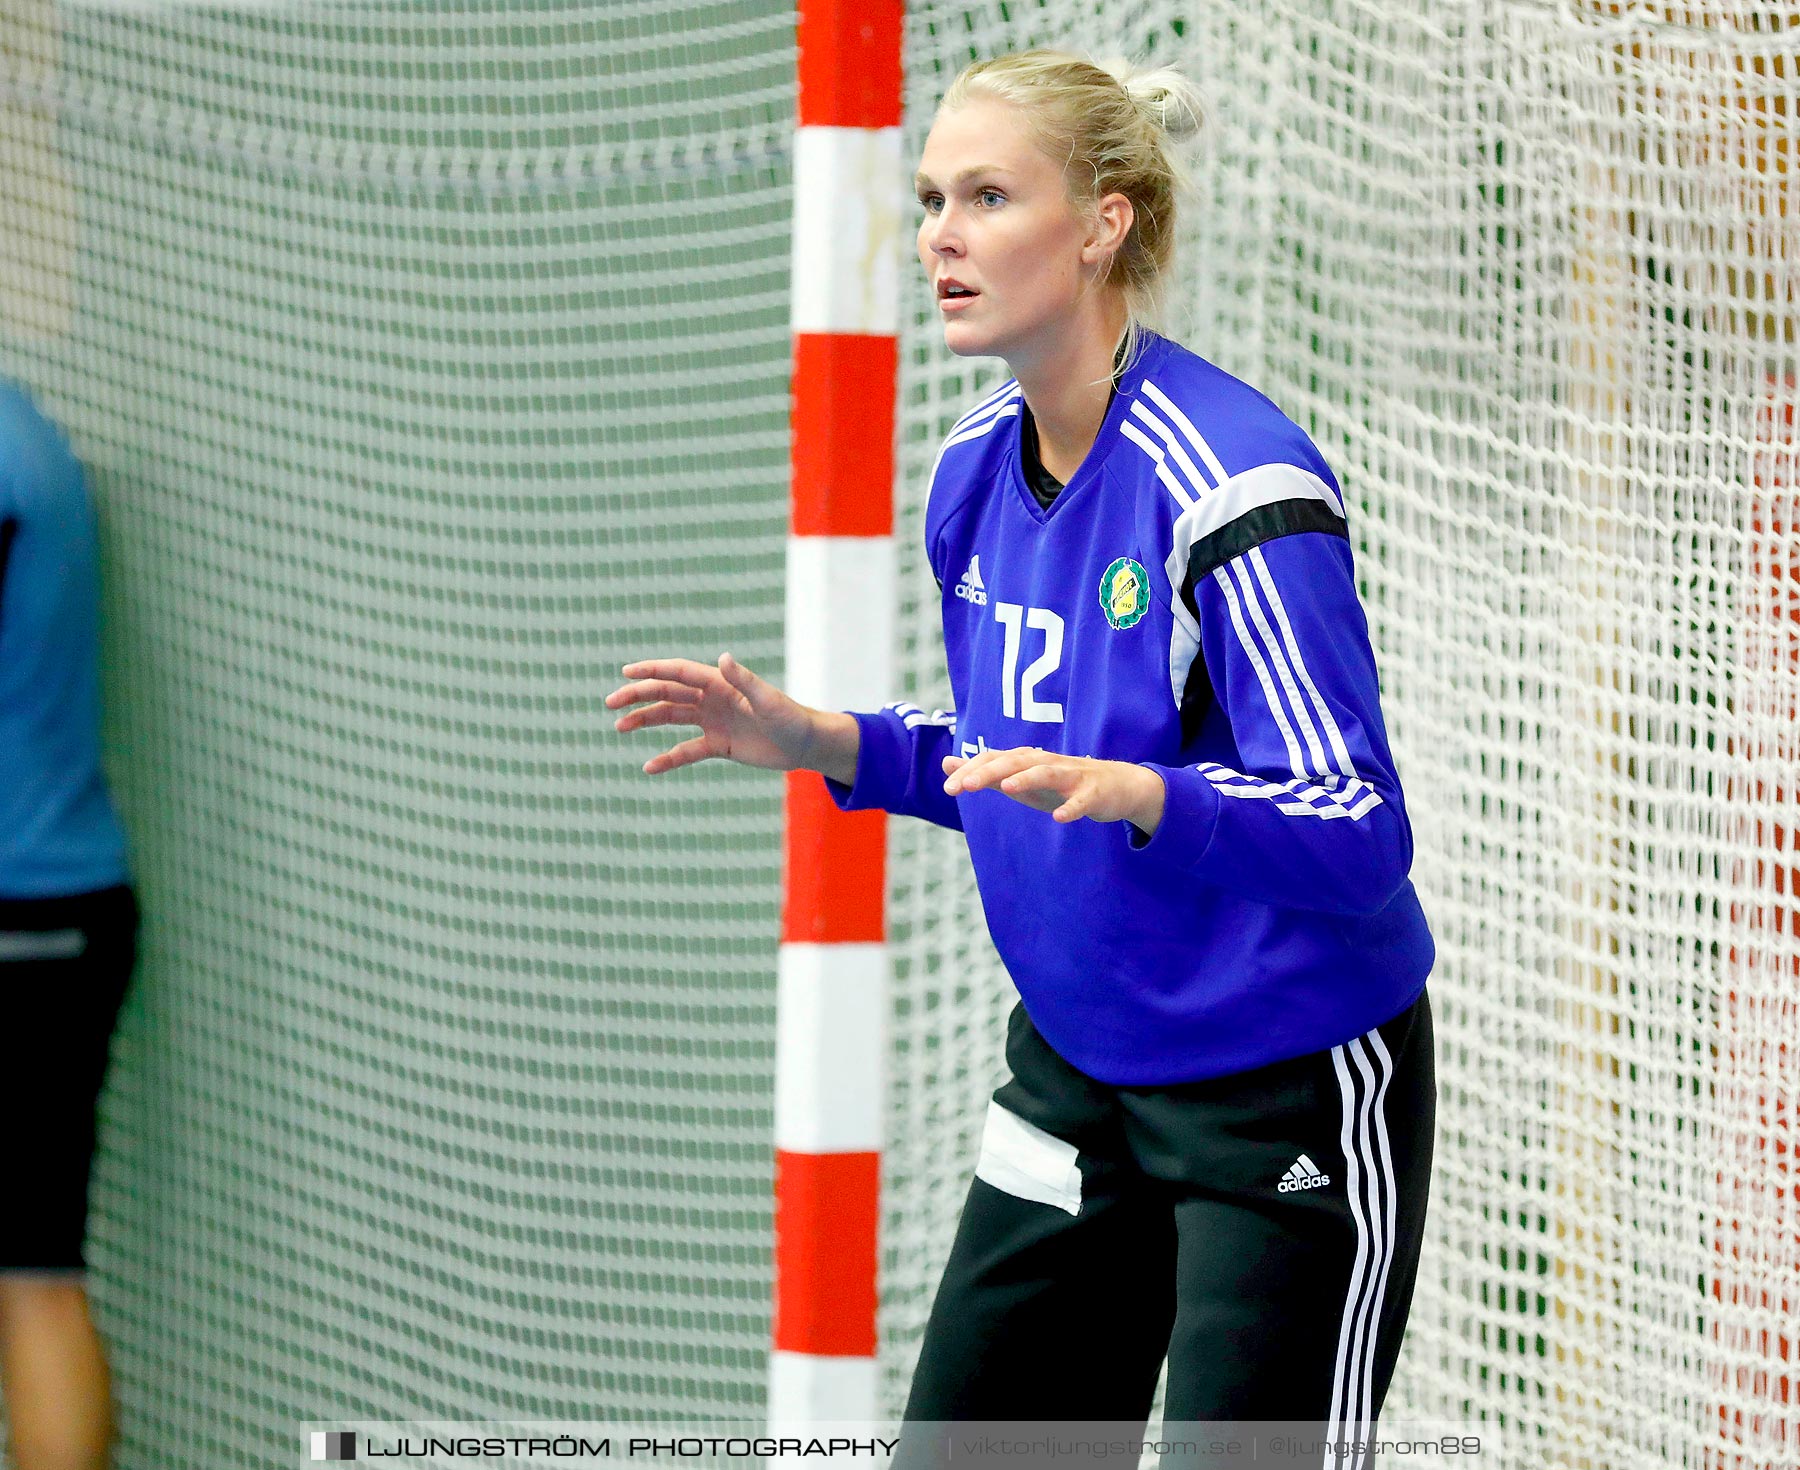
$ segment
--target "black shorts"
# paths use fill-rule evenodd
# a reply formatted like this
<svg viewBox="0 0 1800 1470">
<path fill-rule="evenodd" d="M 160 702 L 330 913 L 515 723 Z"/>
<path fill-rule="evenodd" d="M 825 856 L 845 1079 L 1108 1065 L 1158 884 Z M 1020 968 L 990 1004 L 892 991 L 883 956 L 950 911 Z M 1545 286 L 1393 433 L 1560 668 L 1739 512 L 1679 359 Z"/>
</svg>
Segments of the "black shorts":
<svg viewBox="0 0 1800 1470">
<path fill-rule="evenodd" d="M 0 1014 L 5 1017 L 4 1065 L 0 1065 L 0 1115 L 8 1124 L 10 1198 L 0 1212 L 0 1271 L 80 1272 L 83 1268 L 89 1175 L 95 1146 L 95 1107 L 107 1061 L 111 1034 L 135 959 L 137 912 L 131 888 L 121 886 L 87 894 L 42 900 L 0 900 Z"/>
<path fill-rule="evenodd" d="M 1339 1047 L 1232 1075 L 1163 1088 L 1114 1087 L 1091 1080 L 1052 1052 L 1020 1007 L 1011 1016 L 1006 1056 L 1014 1077 L 993 1095 L 977 1171 L 923 1342 L 906 1415 L 908 1421 L 1099 1421 L 1143 1425 L 1167 1356 L 1167 1421 L 1308 1421 L 1338 1435 L 1374 1424 L 1396 1362 L 1419 1261 L 1432 1152 L 1435 1088 L 1430 1008 L 1423 994 L 1401 1014 Z"/>
</svg>

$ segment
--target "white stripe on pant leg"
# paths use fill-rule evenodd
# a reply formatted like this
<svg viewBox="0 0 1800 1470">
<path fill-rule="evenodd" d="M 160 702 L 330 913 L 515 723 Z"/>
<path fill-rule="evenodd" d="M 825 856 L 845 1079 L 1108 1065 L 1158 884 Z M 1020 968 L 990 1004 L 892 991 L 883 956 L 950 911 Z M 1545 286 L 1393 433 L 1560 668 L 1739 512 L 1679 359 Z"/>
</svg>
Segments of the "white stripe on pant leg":
<svg viewBox="0 0 1800 1470">
<path fill-rule="evenodd" d="M 1358 1103 L 1353 1140 L 1362 1182 L 1362 1202 L 1366 1208 L 1370 1246 L 1369 1260 L 1358 1289 L 1353 1313 L 1347 1363 L 1345 1437 L 1360 1442 L 1366 1420 L 1366 1406 L 1361 1398 L 1362 1362 L 1367 1350 L 1367 1305 L 1380 1262 L 1382 1233 L 1379 1184 L 1375 1177 L 1369 1137 L 1368 1115 L 1375 1087 L 1359 1037 L 1345 1044 L 1345 1053 L 1357 1080 Z M 1343 1470 L 1361 1470 L 1363 1455 L 1354 1448 L 1344 1457 Z"/>
<path fill-rule="evenodd" d="M 1385 1095 L 1394 1071 L 1394 1064 L 1377 1030 L 1372 1029 L 1363 1040 L 1374 1049 L 1381 1080 L 1371 1108 L 1378 1152 L 1374 1161 L 1375 1173 L 1386 1195 L 1382 1215 L 1385 1228 L 1382 1243 L 1381 1264 L 1372 1302 L 1368 1349 L 1364 1359 L 1362 1394 L 1366 1420 L 1373 1420 L 1371 1376 L 1380 1328 L 1380 1311 L 1394 1252 L 1397 1205 L 1397 1186 L 1385 1116 Z"/>
<path fill-rule="evenodd" d="M 1344 1425 L 1347 1358 L 1355 1309 L 1370 1258 L 1369 1231 L 1362 1212 L 1360 1192 L 1360 1167 L 1354 1143 L 1354 1115 L 1357 1108 L 1356 1093 L 1345 1062 L 1345 1047 L 1340 1045 L 1331 1049 L 1332 1062 L 1339 1081 L 1342 1103 L 1341 1146 L 1346 1162 L 1345 1196 L 1357 1230 L 1357 1247 L 1348 1282 L 1344 1307 L 1341 1315 L 1329 1419 L 1326 1428 L 1327 1445 L 1322 1470 L 1341 1470 L 1333 1442 L 1348 1437 Z"/>
<path fill-rule="evenodd" d="M 1372 1228 L 1379 1223 L 1363 1216 L 1363 1154 L 1357 1150 L 1357 1135 L 1364 1133 L 1363 1109 L 1368 1099 L 1359 1097 L 1345 1060 L 1348 1047 L 1332 1047 L 1332 1066 L 1337 1072 L 1337 1088 L 1343 1099 L 1343 1125 L 1336 1138 L 1345 1154 L 1345 1201 L 1355 1222 L 1355 1258 L 1350 1265 L 1350 1280 L 1345 1287 L 1345 1309 L 1337 1322 L 1337 1363 L 1332 1376 L 1332 1415 L 1326 1429 L 1325 1470 L 1353 1470 L 1358 1457 L 1352 1451 L 1340 1460 L 1331 1441 L 1351 1438 L 1355 1410 L 1355 1386 L 1361 1377 L 1357 1371 L 1357 1328 L 1375 1259 Z"/>
<path fill-rule="evenodd" d="M 990 1100 L 975 1176 L 999 1190 L 1022 1199 L 1050 1204 L 1072 1215 L 1080 1214 L 1082 1183 L 1076 1147 L 1039 1128 Z"/>
<path fill-rule="evenodd" d="M 76 958 L 84 953 L 88 945 L 88 934 L 78 927 L 56 930 L 0 931 L 0 961 L 21 962 Z"/>
<path fill-rule="evenodd" d="M 1371 1062 L 1362 1037 L 1348 1044 L 1347 1051 L 1363 1083 L 1363 1103 L 1357 1117 L 1357 1144 L 1368 1182 L 1368 1206 L 1374 1254 L 1365 1281 L 1351 1343 L 1348 1400 L 1355 1413 L 1352 1438 L 1360 1444 L 1366 1443 L 1371 1416 L 1368 1397 L 1369 1365 L 1376 1336 L 1373 1316 L 1379 1297 L 1379 1280 L 1384 1280 L 1393 1231 L 1385 1204 L 1392 1191 L 1385 1184 L 1371 1138 L 1372 1118 L 1386 1087 L 1386 1078 Z M 1346 1470 L 1361 1470 L 1366 1456 L 1361 1448 L 1351 1455 Z"/>
<path fill-rule="evenodd" d="M 1369 1364 L 1375 1340 L 1374 1314 L 1379 1298 L 1379 1281 L 1384 1280 L 1392 1231 L 1384 1204 L 1391 1191 L 1385 1190 L 1372 1137 L 1372 1122 L 1380 1096 L 1385 1093 L 1385 1077 L 1378 1078 L 1361 1037 L 1347 1044 L 1346 1052 L 1360 1080 L 1362 1101 L 1357 1114 L 1356 1145 L 1365 1183 L 1371 1245 L 1371 1257 L 1356 1311 L 1348 1363 L 1347 1408 L 1351 1419 L 1347 1427 L 1351 1438 L 1359 1443 L 1367 1441 L 1371 1416 L 1368 1396 Z M 1359 1449 L 1350 1456 L 1343 1470 L 1362 1470 L 1367 1452 Z"/>
</svg>

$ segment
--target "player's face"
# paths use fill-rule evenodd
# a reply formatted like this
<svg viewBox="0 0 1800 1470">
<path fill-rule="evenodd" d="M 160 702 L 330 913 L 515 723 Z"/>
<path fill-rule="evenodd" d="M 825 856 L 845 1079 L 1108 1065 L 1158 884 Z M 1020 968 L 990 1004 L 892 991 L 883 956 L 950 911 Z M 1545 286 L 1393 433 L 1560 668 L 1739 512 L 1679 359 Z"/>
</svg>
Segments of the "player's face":
<svg viewBox="0 0 1800 1470">
<path fill-rule="evenodd" d="M 1017 362 L 1048 346 L 1072 320 L 1074 308 L 1092 279 L 1092 266 L 1083 263 L 1083 247 L 1091 232 L 1069 199 L 1060 164 L 1038 147 L 1016 105 L 987 98 L 974 98 L 955 110 L 939 113 L 925 144 L 916 182 L 923 215 L 918 234 L 918 253 L 944 326 L 946 346 L 958 355 L 995 355 Z"/>
</svg>

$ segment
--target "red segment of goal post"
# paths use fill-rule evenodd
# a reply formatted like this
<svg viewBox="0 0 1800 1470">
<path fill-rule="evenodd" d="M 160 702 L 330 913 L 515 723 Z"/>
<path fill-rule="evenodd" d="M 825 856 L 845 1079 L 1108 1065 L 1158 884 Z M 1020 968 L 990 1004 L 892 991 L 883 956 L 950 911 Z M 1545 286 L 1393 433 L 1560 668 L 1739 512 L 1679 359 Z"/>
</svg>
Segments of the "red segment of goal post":
<svg viewBox="0 0 1800 1470">
<path fill-rule="evenodd" d="M 1796 435 L 1795 404 L 1800 385 L 1787 376 L 1770 378 L 1755 424 L 1748 566 L 1742 603 L 1744 664 L 1739 671 L 1739 708 L 1760 716 L 1773 741 L 1732 743 L 1740 766 L 1727 778 L 1728 810 L 1747 802 L 1759 815 L 1743 818 L 1735 846 L 1755 853 L 1741 860 L 1730 917 L 1734 939 L 1726 958 L 1733 980 L 1721 1016 L 1714 1086 L 1725 1149 L 1718 1174 L 1711 1295 L 1719 1307 L 1711 1327 L 1721 1442 L 1703 1461 L 1712 1470 L 1748 1470 L 1770 1463 L 1800 1463 L 1800 1198 L 1800 1160 L 1796 1160 L 1794 1111 L 1789 1101 L 1800 1078 L 1800 1057 L 1786 1043 L 1800 999 L 1800 855 L 1795 851 L 1800 819 L 1783 776 L 1800 756 L 1800 438 Z"/>
<path fill-rule="evenodd" d="M 796 536 L 889 537 L 893 522 L 892 485 L 894 473 L 894 398 L 897 375 L 896 336 L 808 332 L 795 334 L 791 419 L 791 531 Z"/>
<path fill-rule="evenodd" d="M 879 1153 L 791 1153 L 778 1150 L 775 1219 L 777 1294 L 775 1302 L 774 1339 L 781 1351 L 824 1357 L 874 1358 L 876 1350 L 876 1278 L 868 1252 L 876 1238 L 879 1209 Z"/>
<path fill-rule="evenodd" d="M 792 492 L 787 584 L 787 686 L 800 702 L 829 710 L 875 709 L 892 696 L 895 599 L 892 490 L 898 319 L 902 0 L 801 0 L 798 22 L 798 126 L 794 151 Z M 877 1407 L 877 1258 L 888 964 L 885 930 L 885 818 L 880 812 L 840 813 L 815 774 L 794 774 L 787 782 L 783 913 L 777 1015 L 774 1322 L 769 1401 L 771 1426 L 874 1419 Z"/>
</svg>

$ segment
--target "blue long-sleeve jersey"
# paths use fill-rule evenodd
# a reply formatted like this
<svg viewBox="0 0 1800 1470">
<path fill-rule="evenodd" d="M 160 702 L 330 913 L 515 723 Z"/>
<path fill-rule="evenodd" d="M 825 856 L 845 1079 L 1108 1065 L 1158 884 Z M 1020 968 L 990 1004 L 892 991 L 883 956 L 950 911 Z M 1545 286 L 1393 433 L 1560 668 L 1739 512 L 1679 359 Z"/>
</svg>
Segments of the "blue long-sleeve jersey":
<svg viewBox="0 0 1800 1470">
<path fill-rule="evenodd" d="M 933 469 L 925 526 L 928 557 L 941 587 L 945 647 L 956 712 L 928 714 L 907 704 L 857 716 L 861 740 L 854 786 L 827 783 L 840 806 L 910 814 L 965 832 L 992 937 L 1036 1027 L 1063 1057 L 1090 1076 L 1115 1085 L 1163 1085 L 1238 1071 L 1338 1044 L 1401 1012 L 1421 992 L 1435 952 L 1409 873 L 1413 841 L 1386 736 L 1366 619 L 1357 597 L 1343 501 L 1335 479 L 1307 435 L 1259 392 L 1168 340 L 1148 333 L 1080 469 L 1047 510 L 1030 495 L 1021 469 L 1018 384 L 1008 382 L 958 421 Z M 1058 822 L 995 791 L 945 796 L 942 758 L 1020 746 L 1147 765 L 1166 782 L 1164 817 L 1149 839 L 1128 823 Z"/>
</svg>

